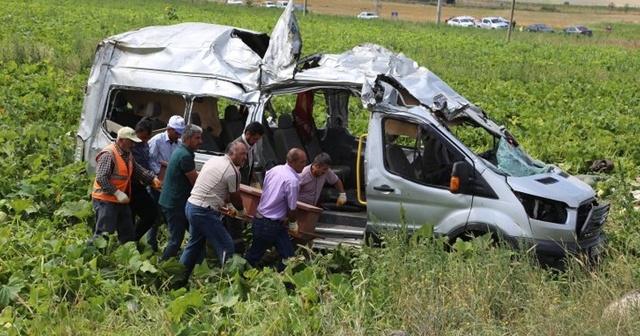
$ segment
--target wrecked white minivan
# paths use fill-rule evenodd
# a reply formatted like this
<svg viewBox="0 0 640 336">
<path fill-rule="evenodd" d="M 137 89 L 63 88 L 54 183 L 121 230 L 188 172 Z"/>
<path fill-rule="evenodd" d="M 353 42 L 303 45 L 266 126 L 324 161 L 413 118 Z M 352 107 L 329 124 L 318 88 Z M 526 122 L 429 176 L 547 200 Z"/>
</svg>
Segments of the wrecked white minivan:
<svg viewBox="0 0 640 336">
<path fill-rule="evenodd" d="M 531 158 L 508 131 L 494 123 L 485 113 L 458 94 L 433 73 L 405 57 L 373 44 L 366 44 L 337 55 L 315 54 L 298 61 L 301 44 L 292 10 L 288 6 L 271 36 L 235 28 L 198 24 L 186 24 L 135 31 L 107 39 L 99 48 L 88 85 L 78 139 L 78 156 L 91 162 L 95 153 L 112 140 L 115 129 L 123 124 L 129 126 L 144 115 L 158 119 L 157 131 L 163 130 L 164 124 L 172 114 L 182 114 L 188 122 L 201 125 L 209 133 L 196 157 L 199 166 L 241 133 L 244 126 L 253 121 L 260 121 L 265 128 L 258 165 L 264 171 L 284 161 L 286 153 L 292 146 L 304 149 L 311 160 L 320 152 L 330 153 L 333 162 L 332 166 L 348 190 L 348 205 L 335 206 L 336 191 L 329 187 L 324 188 L 318 205 L 324 209 L 315 232 L 325 238 L 313 241 L 319 246 L 362 243 L 367 233 L 383 227 L 398 228 L 402 222 L 413 232 L 425 224 L 432 226 L 436 235 L 465 239 L 489 233 L 515 247 L 534 246 L 541 256 L 559 257 L 575 252 L 597 253 L 606 239 L 603 229 L 610 205 L 599 203 L 591 187 L 554 166 L 544 164 Z"/>
</svg>

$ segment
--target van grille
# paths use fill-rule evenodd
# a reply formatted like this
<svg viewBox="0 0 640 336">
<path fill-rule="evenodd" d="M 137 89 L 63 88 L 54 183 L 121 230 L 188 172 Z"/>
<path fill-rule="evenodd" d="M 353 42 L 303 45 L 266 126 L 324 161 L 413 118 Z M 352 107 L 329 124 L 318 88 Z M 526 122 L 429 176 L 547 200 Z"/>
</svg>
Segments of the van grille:
<svg viewBox="0 0 640 336">
<path fill-rule="evenodd" d="M 579 239 L 585 239 L 594 237 L 600 234 L 606 221 L 610 206 L 609 203 L 599 205 L 594 201 L 582 205 L 578 208 L 577 223 L 577 235 Z"/>
</svg>

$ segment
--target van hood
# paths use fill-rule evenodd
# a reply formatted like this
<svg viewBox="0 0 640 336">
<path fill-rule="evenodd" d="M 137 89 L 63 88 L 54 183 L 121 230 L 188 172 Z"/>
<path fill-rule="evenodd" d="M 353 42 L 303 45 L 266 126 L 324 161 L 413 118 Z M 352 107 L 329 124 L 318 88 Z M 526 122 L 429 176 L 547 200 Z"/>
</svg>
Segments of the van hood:
<svg viewBox="0 0 640 336">
<path fill-rule="evenodd" d="M 506 180 L 509 185 L 514 191 L 565 203 L 570 207 L 576 208 L 586 201 L 595 198 L 595 192 L 588 184 L 562 171 L 555 166 L 553 172 L 522 177 L 507 176 Z"/>
</svg>

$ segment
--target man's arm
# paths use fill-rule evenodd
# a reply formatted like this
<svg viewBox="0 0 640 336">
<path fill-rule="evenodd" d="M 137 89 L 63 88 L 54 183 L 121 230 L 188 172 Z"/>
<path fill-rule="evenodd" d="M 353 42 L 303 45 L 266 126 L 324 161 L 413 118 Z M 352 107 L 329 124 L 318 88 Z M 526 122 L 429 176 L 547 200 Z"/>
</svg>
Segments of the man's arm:
<svg viewBox="0 0 640 336">
<path fill-rule="evenodd" d="M 99 158 L 96 165 L 96 180 L 98 184 L 104 191 L 110 194 L 114 194 L 118 189 L 111 183 L 110 178 L 111 175 L 115 166 L 112 153 L 109 151 L 105 151 Z"/>
<path fill-rule="evenodd" d="M 195 170 L 193 170 L 188 172 L 184 174 L 188 179 L 190 182 L 192 186 L 194 186 L 199 173 Z"/>
<path fill-rule="evenodd" d="M 288 181 L 290 182 L 286 183 L 284 189 L 287 201 L 287 218 L 289 222 L 296 222 L 297 218 L 297 205 L 299 190 L 299 184 L 296 180 L 296 182 Z"/>
<path fill-rule="evenodd" d="M 149 142 L 149 152 L 150 166 L 152 170 L 155 174 L 159 174 L 160 170 L 160 165 L 158 161 L 159 153 L 158 137 L 154 136 Z"/>
<path fill-rule="evenodd" d="M 156 173 L 155 175 L 153 171 L 148 170 L 143 167 L 138 163 L 134 161 L 133 166 L 133 177 L 134 177 L 140 180 L 143 184 L 147 185 L 151 184 L 156 177 Z"/>
<path fill-rule="evenodd" d="M 227 180 L 229 195 L 229 200 L 236 210 L 243 211 L 244 209 L 240 191 L 239 178 L 239 173 L 235 173 L 237 174 L 227 176 Z"/>
<path fill-rule="evenodd" d="M 344 187 L 342 182 L 339 178 L 333 186 L 337 189 L 339 193 L 345 193 Z"/>
</svg>

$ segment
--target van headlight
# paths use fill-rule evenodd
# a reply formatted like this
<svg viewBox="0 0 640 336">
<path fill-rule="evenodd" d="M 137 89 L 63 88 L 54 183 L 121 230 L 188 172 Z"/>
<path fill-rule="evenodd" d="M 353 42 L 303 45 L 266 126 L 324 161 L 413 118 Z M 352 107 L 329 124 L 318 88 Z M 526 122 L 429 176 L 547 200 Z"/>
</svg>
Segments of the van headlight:
<svg viewBox="0 0 640 336">
<path fill-rule="evenodd" d="M 526 194 L 515 192 L 516 196 L 522 204 L 528 216 L 533 219 L 560 224 L 565 224 L 567 220 L 567 206 L 565 203 Z"/>
</svg>

